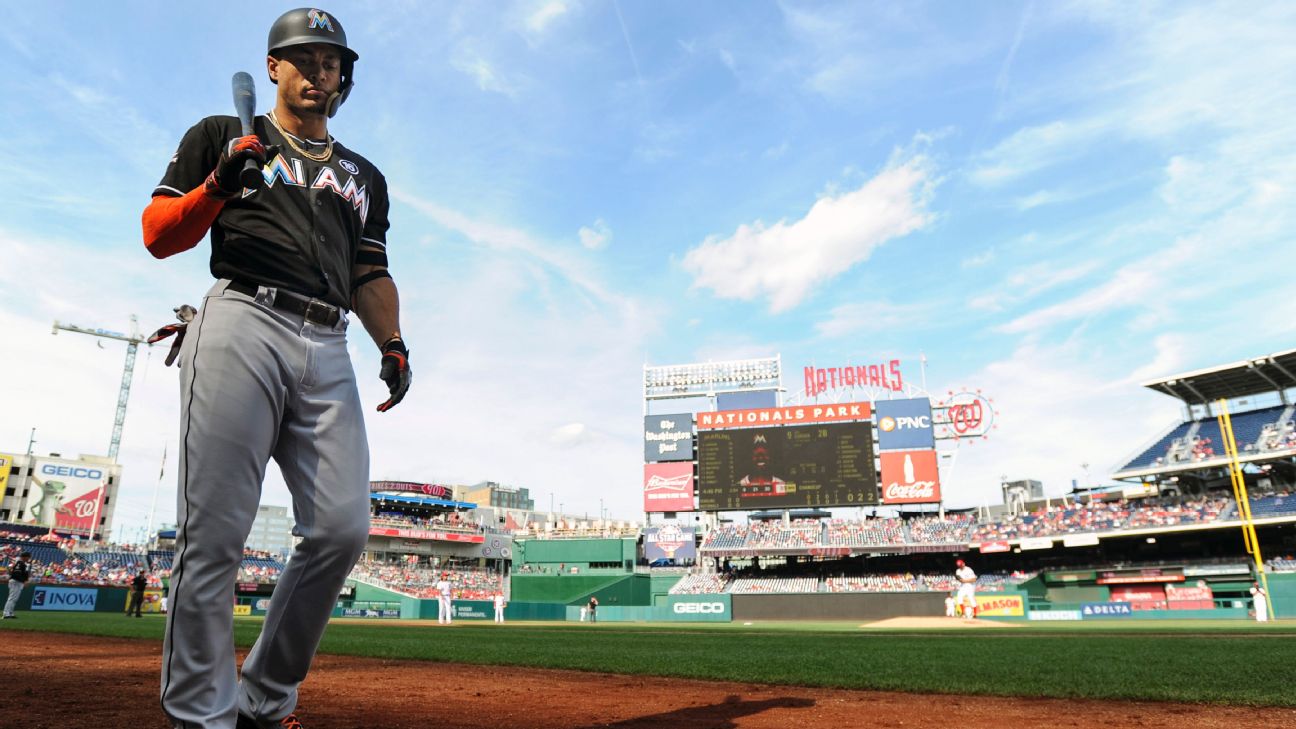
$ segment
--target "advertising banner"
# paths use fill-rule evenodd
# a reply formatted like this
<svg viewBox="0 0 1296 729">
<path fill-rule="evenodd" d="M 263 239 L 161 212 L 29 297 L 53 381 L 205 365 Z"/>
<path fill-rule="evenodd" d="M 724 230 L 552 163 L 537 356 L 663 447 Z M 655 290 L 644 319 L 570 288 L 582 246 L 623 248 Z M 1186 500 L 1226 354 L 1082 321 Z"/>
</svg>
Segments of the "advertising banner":
<svg viewBox="0 0 1296 729">
<path fill-rule="evenodd" d="M 1203 584 L 1191 586 L 1180 586 L 1169 584 L 1164 587 L 1169 609 L 1174 610 L 1206 610 L 1215 609 L 1213 590 L 1207 585 Z"/>
<path fill-rule="evenodd" d="M 662 612 L 661 619 L 672 621 L 728 622 L 732 619 L 731 594 L 705 594 L 703 595 L 668 595 L 666 605 L 661 608 Z"/>
<path fill-rule="evenodd" d="M 693 415 L 687 414 L 654 415 L 644 416 L 644 462 L 659 462 L 690 461 L 694 460 L 693 435 Z"/>
<path fill-rule="evenodd" d="M 1068 547 L 1098 546 L 1099 542 L 1099 537 L 1095 534 L 1083 534 L 1081 535 L 1067 535 L 1063 537 L 1063 546 Z"/>
<path fill-rule="evenodd" d="M 252 615 L 252 604 L 238 604 L 233 606 L 233 615 L 237 617 L 244 617 Z"/>
<path fill-rule="evenodd" d="M 464 543 L 481 544 L 485 542 L 485 537 L 481 534 L 471 534 L 407 528 L 400 528 L 378 527 L 370 526 L 369 531 L 369 536 L 381 536 L 411 539 L 430 540 Z"/>
<path fill-rule="evenodd" d="M 644 510 L 651 513 L 688 511 L 694 511 L 694 484 L 693 465 L 690 461 L 678 463 L 650 463 L 644 465 Z"/>
<path fill-rule="evenodd" d="M 870 402 L 855 402 L 839 404 L 809 405 L 699 413 L 697 417 L 698 430 L 760 426 L 765 425 L 792 425 L 867 420 L 871 418 L 872 411 Z"/>
<path fill-rule="evenodd" d="M 1119 617 L 1130 616 L 1133 612 L 1131 604 L 1127 602 L 1103 602 L 1101 603 L 1083 603 L 1080 610 L 1083 619 Z"/>
<path fill-rule="evenodd" d="M 373 608 L 341 608 L 341 617 L 352 618 L 365 618 L 396 619 L 400 619 L 400 609 L 392 608 L 375 609 Z"/>
<path fill-rule="evenodd" d="M 977 604 L 976 613 L 977 617 L 993 616 L 1020 617 L 1025 616 L 1025 602 L 1023 596 L 1019 595 L 987 594 L 977 594 L 976 599 Z"/>
<path fill-rule="evenodd" d="M 900 360 L 891 360 L 885 363 L 822 368 L 808 366 L 804 368 L 805 394 L 809 397 L 816 397 L 829 389 L 852 388 L 875 388 L 899 392 L 904 389 L 904 384 Z"/>
<path fill-rule="evenodd" d="M 10 473 L 14 463 L 14 456 L 0 452 L 0 496 L 4 493 Z"/>
<path fill-rule="evenodd" d="M 644 533 L 644 545 L 645 557 L 650 563 L 662 559 L 685 560 L 695 560 L 697 555 L 696 548 L 695 534 L 693 528 L 682 528 L 674 524 L 667 524 L 660 527 L 646 529 Z"/>
<path fill-rule="evenodd" d="M 934 450 L 888 451 L 880 453 L 882 481 L 880 487 L 881 502 L 885 504 L 933 503 L 941 501 L 941 495 L 937 455 Z"/>
<path fill-rule="evenodd" d="M 1114 602 L 1129 602 L 1134 611 L 1166 609 L 1166 588 L 1160 584 L 1151 585 L 1120 585 L 1110 588 L 1110 600 Z"/>
<path fill-rule="evenodd" d="M 1006 541 L 992 541 L 988 542 L 983 542 L 978 545 L 973 545 L 982 553 L 994 553 L 1007 552 L 1011 550 L 1010 544 Z"/>
<path fill-rule="evenodd" d="M 98 590 L 91 588 L 75 588 L 55 587 L 38 585 L 34 589 L 31 601 L 31 609 L 41 611 L 94 611 L 96 606 Z"/>
<path fill-rule="evenodd" d="M 1024 538 L 1020 540 L 1020 546 L 1021 550 L 1025 551 L 1047 549 L 1051 549 L 1054 541 L 1050 538 Z"/>
<path fill-rule="evenodd" d="M 772 390 L 756 391 L 724 392 L 717 393 L 717 410 L 725 411 L 729 410 L 760 409 L 773 408 L 777 406 L 777 391 Z"/>
<path fill-rule="evenodd" d="M 386 492 L 409 493 L 415 493 L 445 500 L 453 500 L 453 487 L 434 484 L 426 484 L 413 482 L 395 481 L 372 481 L 369 486 L 372 493 Z"/>
<path fill-rule="evenodd" d="M 1082 617 L 1079 610 L 1032 610 L 1028 616 L 1031 621 L 1080 621 Z"/>
<path fill-rule="evenodd" d="M 880 400 L 875 403 L 876 417 L 879 433 L 879 449 L 884 451 L 898 449 L 931 449 L 935 447 L 930 400 L 926 398 L 895 400 Z"/>
<path fill-rule="evenodd" d="M 1150 568 L 1145 569 L 1099 572 L 1097 582 L 1099 584 L 1129 584 L 1183 582 L 1185 578 L 1180 569 L 1168 569 Z"/>
<path fill-rule="evenodd" d="M 33 487 L 26 500 L 24 522 L 61 530 L 74 531 L 88 534 L 95 525 L 108 478 L 107 467 L 82 462 L 47 459 L 35 459 L 32 480 Z"/>
</svg>

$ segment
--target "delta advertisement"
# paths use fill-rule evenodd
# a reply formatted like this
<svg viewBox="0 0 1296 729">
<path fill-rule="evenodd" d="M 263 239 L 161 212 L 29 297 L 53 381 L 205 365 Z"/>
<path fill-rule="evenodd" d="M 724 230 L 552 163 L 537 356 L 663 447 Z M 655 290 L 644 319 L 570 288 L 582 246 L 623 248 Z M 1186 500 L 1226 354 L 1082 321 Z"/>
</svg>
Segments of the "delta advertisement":
<svg viewBox="0 0 1296 729">
<path fill-rule="evenodd" d="M 644 511 L 650 513 L 688 511 L 694 511 L 694 478 L 692 462 L 668 462 L 666 463 L 649 463 L 644 465 Z"/>
<path fill-rule="evenodd" d="M 937 455 L 934 450 L 880 452 L 882 474 L 881 501 L 885 504 L 932 503 L 941 502 L 941 496 Z"/>
<path fill-rule="evenodd" d="M 24 510 L 23 522 L 60 530 L 88 533 L 95 527 L 108 479 L 107 467 L 83 462 L 46 459 L 36 459 L 33 471 L 32 486 Z"/>
<path fill-rule="evenodd" d="M 661 462 L 690 461 L 694 460 L 693 434 L 693 419 L 691 414 L 645 415 L 644 422 L 644 462 Z"/>
<path fill-rule="evenodd" d="M 644 535 L 644 557 L 651 563 L 661 559 L 686 561 L 696 560 L 697 555 L 694 529 L 690 528 L 682 528 L 674 524 L 667 524 L 660 527 L 646 529 Z"/>
<path fill-rule="evenodd" d="M 879 434 L 879 450 L 916 449 L 932 449 L 935 445 L 930 400 L 926 398 L 886 400 L 875 402 L 876 418 Z"/>
<path fill-rule="evenodd" d="M 976 613 L 977 617 L 997 616 L 1004 617 L 1023 617 L 1025 613 L 1025 603 L 1022 595 L 1009 595 L 993 594 L 976 594 Z"/>
</svg>

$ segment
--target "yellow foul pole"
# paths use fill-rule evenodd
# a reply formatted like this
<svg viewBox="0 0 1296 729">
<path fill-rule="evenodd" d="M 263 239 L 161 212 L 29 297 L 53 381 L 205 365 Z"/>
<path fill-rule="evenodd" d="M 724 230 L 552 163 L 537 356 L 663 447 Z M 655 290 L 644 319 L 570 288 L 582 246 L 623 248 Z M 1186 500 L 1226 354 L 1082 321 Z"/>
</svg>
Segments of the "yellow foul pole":
<svg viewBox="0 0 1296 729">
<path fill-rule="evenodd" d="M 1229 472 L 1239 517 L 1241 521 L 1246 551 L 1253 557 L 1256 573 L 1266 596 L 1265 605 L 1270 618 L 1273 618 L 1272 600 L 1267 599 L 1269 592 L 1262 554 L 1256 533 L 1234 433 L 1226 401 L 1217 399 L 1218 413 L 1217 418 L 1221 428 L 1226 454 L 1229 459 Z"/>
</svg>

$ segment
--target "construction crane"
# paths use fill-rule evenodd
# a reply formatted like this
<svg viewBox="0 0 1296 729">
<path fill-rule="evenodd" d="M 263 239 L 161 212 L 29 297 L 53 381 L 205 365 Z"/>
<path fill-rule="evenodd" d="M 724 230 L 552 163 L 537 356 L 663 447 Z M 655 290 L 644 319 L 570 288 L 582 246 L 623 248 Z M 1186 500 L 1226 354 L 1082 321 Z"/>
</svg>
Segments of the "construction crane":
<svg viewBox="0 0 1296 729">
<path fill-rule="evenodd" d="M 63 324 L 56 320 L 53 325 L 52 334 L 57 335 L 60 330 L 88 335 L 104 339 L 109 339 L 127 342 L 127 353 L 120 387 L 108 457 L 112 462 L 116 462 L 120 444 L 131 386 L 138 345 L 147 342 L 147 338 L 140 334 L 136 315 L 131 315 L 131 331 L 130 335 L 103 329 L 92 329 L 69 324 Z"/>
</svg>

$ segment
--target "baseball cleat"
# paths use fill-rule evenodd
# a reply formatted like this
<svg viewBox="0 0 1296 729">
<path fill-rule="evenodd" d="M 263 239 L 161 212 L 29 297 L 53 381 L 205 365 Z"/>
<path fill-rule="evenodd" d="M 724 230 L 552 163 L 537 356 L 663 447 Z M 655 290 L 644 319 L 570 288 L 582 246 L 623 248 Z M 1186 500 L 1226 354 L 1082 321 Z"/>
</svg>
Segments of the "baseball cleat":
<svg viewBox="0 0 1296 729">
<path fill-rule="evenodd" d="M 263 727 L 277 727 L 281 729 L 304 729 L 303 725 L 298 719 L 295 714 L 291 714 L 279 721 L 271 725 L 262 725 L 243 714 L 239 714 L 237 720 L 236 729 L 263 729 Z"/>
</svg>

